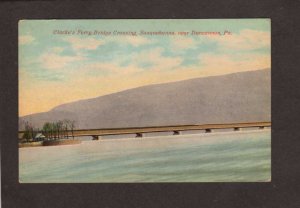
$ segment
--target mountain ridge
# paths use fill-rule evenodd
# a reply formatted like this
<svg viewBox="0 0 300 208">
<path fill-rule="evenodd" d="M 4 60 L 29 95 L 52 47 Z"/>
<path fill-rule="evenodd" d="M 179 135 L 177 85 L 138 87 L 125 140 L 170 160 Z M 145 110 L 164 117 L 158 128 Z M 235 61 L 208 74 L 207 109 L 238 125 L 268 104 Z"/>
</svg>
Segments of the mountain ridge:
<svg viewBox="0 0 300 208">
<path fill-rule="evenodd" d="M 65 106 L 65 105 L 82 101 L 91 100 L 106 96 L 114 95 L 115 94 L 125 92 L 127 91 L 136 89 L 141 88 L 152 86 L 161 85 L 176 83 L 183 82 L 188 80 L 190 81 L 199 79 L 204 78 L 210 78 L 223 76 L 235 74 L 243 73 L 245 72 L 236 72 L 232 73 L 223 75 L 215 75 L 204 77 L 199 77 L 188 79 L 176 81 L 161 83 L 155 84 L 151 84 L 143 86 L 140 86 L 123 90 L 121 91 L 114 92 L 112 93 L 99 96 L 90 98 L 82 99 L 70 102 L 64 103 L 54 107 L 48 111 L 45 112 L 48 112 L 54 110 L 59 107 L 61 106 Z M 270 70 L 269 68 L 267 68 L 263 69 L 254 70 L 252 71 Z M 31 114 L 27 115 L 24 116 L 26 116 L 33 115 Z M 247 72 L 251 72 L 249 71 L 244 71 Z M 39 112 L 42 113 L 46 113 L 44 112 Z M 35 112 L 34 114 L 36 114 Z"/>
<path fill-rule="evenodd" d="M 270 120 L 270 101 L 271 97 L 270 84 L 270 69 L 262 69 L 253 71 L 241 72 L 223 75 L 204 77 L 159 84 L 155 84 L 128 89 L 110 94 L 63 104 L 55 107 L 47 112 L 28 115 L 19 118 L 21 124 L 25 120 L 40 128 L 45 121 L 51 122 L 67 118 L 76 121 L 78 128 L 106 128 L 159 125 L 172 125 L 191 124 L 235 122 L 252 121 L 252 119 L 258 119 L 254 121 Z M 234 111 L 229 111 L 233 108 L 237 109 Z M 18 128 L 22 129 L 22 125 Z"/>
</svg>

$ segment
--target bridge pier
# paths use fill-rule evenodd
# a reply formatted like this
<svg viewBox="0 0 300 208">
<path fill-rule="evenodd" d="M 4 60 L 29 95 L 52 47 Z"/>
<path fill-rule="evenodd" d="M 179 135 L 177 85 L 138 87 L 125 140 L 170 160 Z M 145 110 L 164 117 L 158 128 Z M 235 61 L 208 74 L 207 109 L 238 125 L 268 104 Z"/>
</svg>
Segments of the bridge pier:
<svg viewBox="0 0 300 208">
<path fill-rule="evenodd" d="M 175 131 L 174 130 L 173 135 L 181 135 L 183 133 L 180 131 Z"/>
<path fill-rule="evenodd" d="M 97 135 L 93 135 L 92 138 L 92 140 L 97 140 L 101 139 L 101 136 Z"/>
<path fill-rule="evenodd" d="M 140 138 L 144 137 L 144 134 L 142 133 L 136 133 L 136 138 Z"/>
<path fill-rule="evenodd" d="M 212 129 L 205 129 L 205 133 L 211 133 L 212 131 Z"/>
<path fill-rule="evenodd" d="M 239 131 L 242 130 L 238 127 L 234 127 L 234 131 Z"/>
</svg>

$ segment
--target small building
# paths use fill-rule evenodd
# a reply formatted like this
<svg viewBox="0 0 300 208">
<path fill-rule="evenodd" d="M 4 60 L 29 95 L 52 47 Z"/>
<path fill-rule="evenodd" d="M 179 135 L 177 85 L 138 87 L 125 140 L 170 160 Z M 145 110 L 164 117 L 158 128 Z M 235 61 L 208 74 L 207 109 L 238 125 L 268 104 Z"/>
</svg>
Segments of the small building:
<svg viewBox="0 0 300 208">
<path fill-rule="evenodd" d="M 45 136 L 41 133 L 37 133 L 34 139 L 36 140 L 34 141 L 40 141 L 45 140 Z"/>
</svg>

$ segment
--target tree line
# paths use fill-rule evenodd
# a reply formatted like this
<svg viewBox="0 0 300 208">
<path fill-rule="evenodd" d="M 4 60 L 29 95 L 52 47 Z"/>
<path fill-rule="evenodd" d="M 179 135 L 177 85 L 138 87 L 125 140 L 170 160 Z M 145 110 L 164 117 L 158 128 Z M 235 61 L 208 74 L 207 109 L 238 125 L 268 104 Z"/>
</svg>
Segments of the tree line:
<svg viewBox="0 0 300 208">
<path fill-rule="evenodd" d="M 64 120 L 60 120 L 56 122 L 47 122 L 43 125 L 42 129 L 36 128 L 31 124 L 29 122 L 25 122 L 25 129 L 23 137 L 26 141 L 35 141 L 40 139 L 36 138 L 39 133 L 43 135 L 46 138 L 43 138 L 49 140 L 62 139 L 72 137 L 74 140 L 74 135 L 75 121 L 66 119 Z M 70 134 L 71 131 L 71 136 Z"/>
</svg>

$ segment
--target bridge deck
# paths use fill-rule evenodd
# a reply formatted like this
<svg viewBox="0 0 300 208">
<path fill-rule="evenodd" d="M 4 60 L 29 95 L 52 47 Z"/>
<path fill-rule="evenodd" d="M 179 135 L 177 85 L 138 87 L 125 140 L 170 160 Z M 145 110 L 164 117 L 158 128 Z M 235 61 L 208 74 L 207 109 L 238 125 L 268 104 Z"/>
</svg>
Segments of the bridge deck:
<svg viewBox="0 0 300 208">
<path fill-rule="evenodd" d="M 195 130 L 218 129 L 239 128 L 262 127 L 269 127 L 271 126 L 271 122 L 253 122 L 249 123 L 241 123 L 219 124 L 215 124 L 193 125 L 185 125 L 169 126 L 165 126 L 143 127 L 122 128 L 100 129 L 86 129 L 74 130 L 73 132 L 73 136 L 77 137 L 80 136 L 99 136 L 110 135 L 133 134 L 142 133 L 161 132 L 180 131 Z M 20 131 L 19 134 L 19 138 L 22 138 L 24 131 Z M 70 130 L 67 133 L 68 136 L 72 136 L 72 133 Z"/>
</svg>

